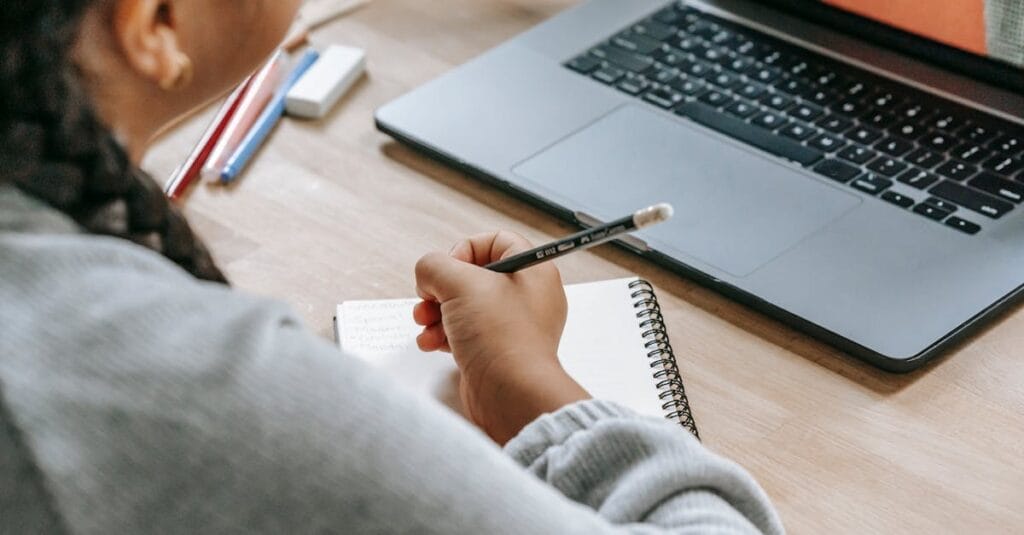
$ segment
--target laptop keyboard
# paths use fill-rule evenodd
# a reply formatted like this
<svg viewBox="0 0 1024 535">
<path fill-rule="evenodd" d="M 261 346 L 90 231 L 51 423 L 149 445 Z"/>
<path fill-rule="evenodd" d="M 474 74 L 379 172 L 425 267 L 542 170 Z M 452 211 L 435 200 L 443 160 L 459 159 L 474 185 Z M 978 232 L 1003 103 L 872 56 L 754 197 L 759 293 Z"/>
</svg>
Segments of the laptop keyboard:
<svg viewBox="0 0 1024 535">
<path fill-rule="evenodd" d="M 948 227 L 972 235 L 983 230 L 977 222 L 1002 218 L 1024 200 L 1024 128 L 839 62 L 679 3 L 637 22 L 565 64 L 574 71 L 774 155 L 796 163 L 836 182 Z M 961 216 L 966 212 L 982 216 Z"/>
</svg>

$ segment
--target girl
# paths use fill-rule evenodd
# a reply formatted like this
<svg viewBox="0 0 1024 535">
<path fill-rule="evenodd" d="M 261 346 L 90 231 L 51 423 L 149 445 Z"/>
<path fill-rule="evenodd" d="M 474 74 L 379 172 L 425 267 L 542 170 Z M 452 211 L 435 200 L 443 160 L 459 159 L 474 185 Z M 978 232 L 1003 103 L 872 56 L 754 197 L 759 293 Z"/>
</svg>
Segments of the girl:
<svg viewBox="0 0 1024 535">
<path fill-rule="evenodd" d="M 426 350 L 451 350 L 462 371 L 462 394 L 475 424 L 501 446 L 453 415 L 398 391 L 382 376 L 304 330 L 296 316 L 281 305 L 234 292 L 178 211 L 167 203 L 156 184 L 137 167 L 149 140 L 177 117 L 225 90 L 257 65 L 280 40 L 297 8 L 298 0 L 35 0 L 4 2 L 0 14 L 0 450 L 0 533 L 250 532 L 556 533 L 781 532 L 781 526 L 764 493 L 741 468 L 709 452 L 676 425 L 642 418 L 589 396 L 561 369 L 555 354 L 567 310 L 558 272 L 551 264 L 506 277 L 477 267 L 530 246 L 507 232 L 475 237 L 457 245 L 450 255 L 430 254 L 417 265 L 419 344 Z"/>
</svg>

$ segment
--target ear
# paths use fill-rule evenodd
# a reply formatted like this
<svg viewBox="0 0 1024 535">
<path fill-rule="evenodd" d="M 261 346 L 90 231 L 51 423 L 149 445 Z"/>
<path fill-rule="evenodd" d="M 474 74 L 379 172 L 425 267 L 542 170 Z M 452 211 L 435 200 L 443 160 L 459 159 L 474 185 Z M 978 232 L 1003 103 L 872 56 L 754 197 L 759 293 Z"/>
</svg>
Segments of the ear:
<svg viewBox="0 0 1024 535">
<path fill-rule="evenodd" d="M 177 78 L 181 77 L 182 59 L 188 59 L 181 48 L 175 18 L 175 2 L 171 0 L 117 0 L 114 12 L 114 26 L 115 38 L 129 64 L 140 76 L 153 82 L 157 85 L 165 88 L 175 83 Z"/>
</svg>

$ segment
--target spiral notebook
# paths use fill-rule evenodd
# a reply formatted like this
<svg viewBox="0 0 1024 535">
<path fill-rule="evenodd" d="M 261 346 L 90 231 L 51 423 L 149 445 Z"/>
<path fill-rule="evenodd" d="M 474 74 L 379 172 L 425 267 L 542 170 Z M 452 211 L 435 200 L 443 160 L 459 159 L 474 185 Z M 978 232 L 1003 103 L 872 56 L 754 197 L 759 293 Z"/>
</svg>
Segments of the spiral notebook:
<svg viewBox="0 0 1024 535">
<path fill-rule="evenodd" d="M 565 370 L 596 398 L 613 401 L 646 415 L 666 418 L 675 421 L 699 437 L 654 289 L 649 283 L 637 278 L 630 278 L 565 286 L 569 307 L 567 322 L 559 350 L 559 357 Z M 418 350 L 415 339 L 421 330 L 412 320 L 412 309 L 418 299 L 377 301 L 348 301 L 338 306 L 335 321 L 337 340 L 342 350 L 384 370 L 407 388 L 429 395 L 461 414 L 457 387 L 458 371 L 450 356 L 442 354 L 426 354 Z"/>
</svg>

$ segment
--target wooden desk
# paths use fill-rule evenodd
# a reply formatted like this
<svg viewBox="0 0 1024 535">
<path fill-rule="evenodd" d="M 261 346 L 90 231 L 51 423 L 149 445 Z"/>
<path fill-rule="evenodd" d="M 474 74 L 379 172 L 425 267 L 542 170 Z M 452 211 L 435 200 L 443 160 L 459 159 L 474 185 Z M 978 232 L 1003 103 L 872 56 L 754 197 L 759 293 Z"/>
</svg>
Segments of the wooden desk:
<svg viewBox="0 0 1024 535">
<path fill-rule="evenodd" d="M 747 467 L 766 488 L 793 533 L 949 532 L 1000 533 L 1024 531 L 1024 314 L 1018 309 L 926 371 L 898 377 L 874 370 L 776 322 L 613 247 L 569 257 L 559 264 L 568 283 L 640 274 L 658 286 L 695 415 L 707 445 Z M 286 121 L 238 185 L 229 190 L 198 187 L 187 202 L 187 213 L 238 287 L 289 301 L 318 333 L 328 338 L 335 303 L 348 299 L 413 296 L 413 264 L 427 250 L 448 248 L 457 238 L 480 231 L 509 227 L 540 243 L 571 230 L 552 217 L 407 150 L 373 128 L 373 109 L 574 3 L 569 0 L 376 0 L 371 6 L 324 29 L 317 37 L 367 48 L 370 74 L 325 122 Z M 184 158 L 213 112 L 209 109 L 159 142 L 145 166 L 163 178 Z"/>
</svg>

